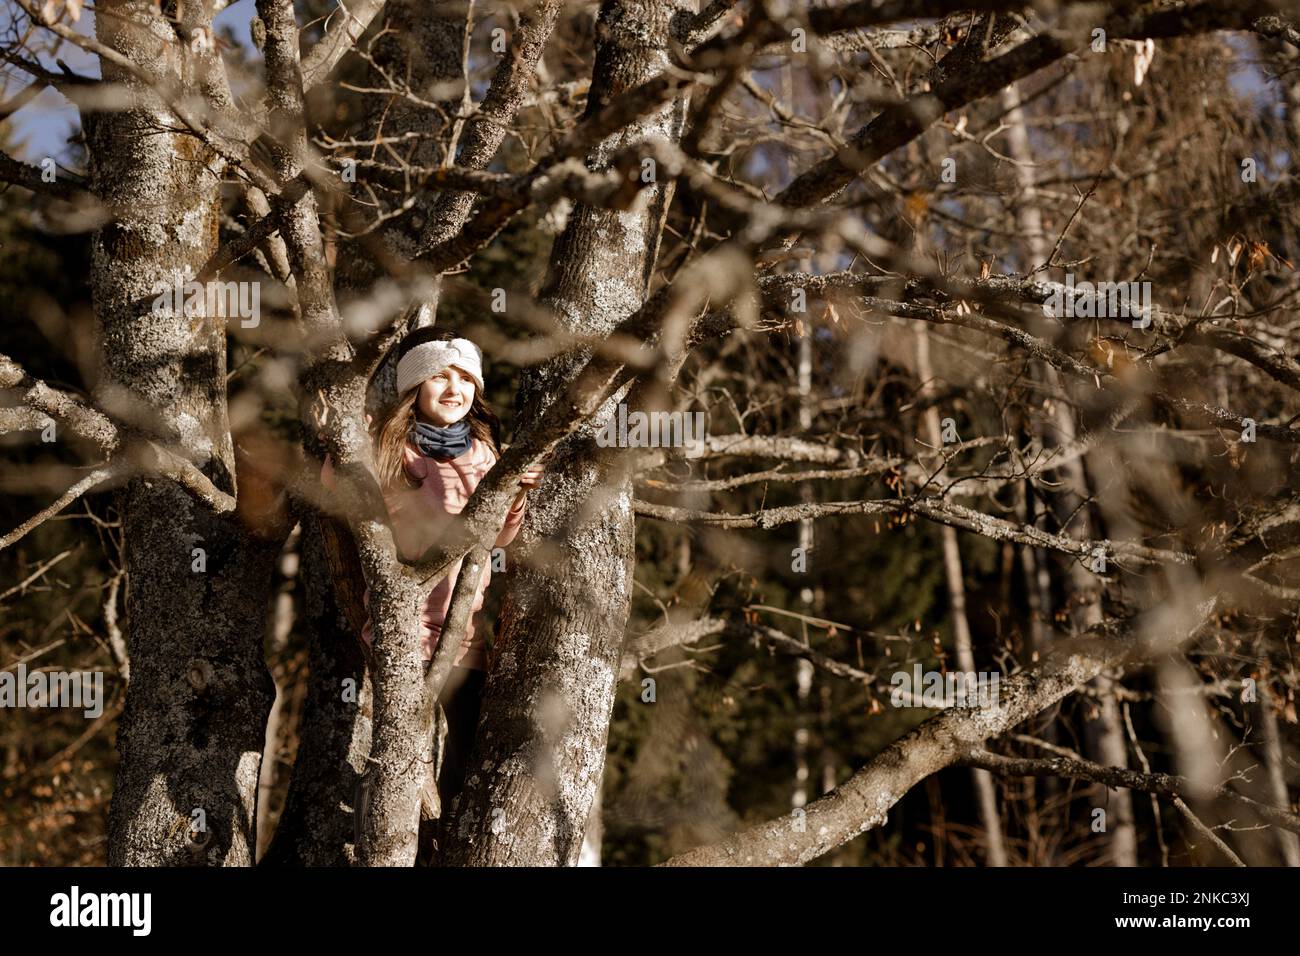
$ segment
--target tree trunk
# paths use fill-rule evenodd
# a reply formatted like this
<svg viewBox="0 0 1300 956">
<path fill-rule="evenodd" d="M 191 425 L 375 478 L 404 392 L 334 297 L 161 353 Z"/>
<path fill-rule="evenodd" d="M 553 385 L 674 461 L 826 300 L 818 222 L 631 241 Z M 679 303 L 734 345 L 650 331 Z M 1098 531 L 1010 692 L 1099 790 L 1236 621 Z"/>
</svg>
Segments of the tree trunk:
<svg viewBox="0 0 1300 956">
<path fill-rule="evenodd" d="M 1015 212 L 1019 229 L 1024 236 L 1035 265 L 1046 263 L 1051 253 L 1036 200 L 1032 168 L 1022 164 L 1033 162 L 1016 83 L 1011 84 L 1002 91 L 1002 103 L 1007 110 L 1008 150 L 1014 161 L 1021 194 Z M 1094 683 L 1100 702 L 1095 717 L 1088 722 L 1087 737 L 1092 758 L 1110 766 L 1128 767 L 1127 750 L 1112 678 L 1101 674 Z M 1093 513 L 1089 484 L 1082 457 L 1065 461 L 1060 470 L 1063 487 L 1060 504 L 1063 515 L 1077 514 L 1075 536 L 1085 540 L 1090 536 Z M 1137 866 L 1136 832 L 1131 793 L 1114 787 L 1108 791 L 1115 818 L 1109 830 L 1110 860 L 1117 866 Z M 1071 560 L 1067 579 L 1080 608 L 1077 622 L 1079 630 L 1086 631 L 1102 621 L 1100 583 L 1079 560 Z M 1076 439 L 1078 431 L 1073 410 L 1064 402 L 1055 401 L 1053 409 L 1058 443 L 1069 444 Z M 1071 392 L 1052 366 L 1043 365 L 1043 374 L 1052 393 Z M 1045 607 L 1042 614 L 1050 619 L 1050 609 Z"/>
<path fill-rule="evenodd" d="M 301 536 L 291 535 L 279 558 L 279 573 L 282 579 L 275 594 L 267 653 L 268 662 L 272 662 L 272 676 L 275 683 L 275 699 L 265 728 L 262 764 L 259 775 L 257 829 L 257 860 L 265 855 L 275 828 L 271 817 L 272 797 L 275 792 L 280 775 L 279 756 L 286 729 L 286 711 L 292 707 L 290 693 L 294 688 L 286 685 L 283 673 L 277 674 L 273 662 L 282 662 L 290 634 L 296 622 L 294 591 L 301 559 Z"/>
<path fill-rule="evenodd" d="M 134 478 L 120 495 L 128 576 L 126 634 L 133 672 L 116 740 L 121 759 L 109 817 L 110 865 L 249 864 L 253 861 L 256 795 L 265 724 L 274 689 L 262 655 L 274 561 L 288 528 L 269 524 L 262 538 L 252 537 L 232 514 L 217 515 L 166 477 Z M 102 367 L 95 393 L 103 408 L 178 445 L 222 490 L 235 491 L 235 459 L 225 405 L 226 350 L 224 323 L 151 308 L 156 295 L 184 269 L 195 274 L 216 247 L 219 210 L 219 161 L 193 136 L 159 131 L 181 125 L 159 98 L 128 70 L 102 60 L 103 78 L 130 89 L 129 109 L 84 116 L 93 185 L 115 217 L 92 240 L 93 290 Z M 193 81 L 194 59 L 177 40 L 173 27 L 148 1 L 104 2 L 95 21 L 98 38 L 164 82 Z"/>
<path fill-rule="evenodd" d="M 387 88 L 393 78 L 406 85 L 414 96 L 440 105 L 439 111 L 400 95 L 366 97 L 367 114 L 357 138 L 361 140 L 382 137 L 394 140 L 397 153 L 413 166 L 434 167 L 453 161 L 456 145 L 443 152 L 449 141 L 447 121 L 462 111 L 462 93 L 466 84 L 464 50 L 471 0 L 389 0 L 380 15 L 388 32 L 375 42 L 367 78 L 372 88 Z M 381 210 L 395 216 L 373 236 L 344 240 L 340 251 L 337 282 L 341 304 L 351 295 L 366 295 L 387 268 L 402 267 L 417 255 L 422 231 L 436 228 L 433 217 L 445 218 L 445 212 L 434 212 L 440 197 L 429 190 L 420 190 L 411 208 L 399 213 L 397 207 L 403 198 L 380 191 Z M 425 308 L 415 310 L 414 325 L 432 324 L 434 300 Z M 419 136 L 410 143 L 400 142 L 402 136 Z M 356 198 L 366 194 L 352 186 Z M 358 158 L 375 158 L 364 152 Z"/>
<path fill-rule="evenodd" d="M 515 547 L 498 646 L 494 650 L 469 777 L 451 812 L 447 863 L 454 865 L 575 865 L 602 772 L 632 585 L 634 521 L 626 450 L 597 448 L 589 427 L 558 447 L 540 488 L 530 496 L 528 512 Z M 647 203 L 623 213 L 577 205 L 553 250 L 542 298 L 569 331 L 586 335 L 606 333 L 644 302 L 671 188 L 657 184 L 645 190 Z M 672 14 L 679 8 L 672 0 L 607 0 L 601 10 L 588 116 L 616 95 L 664 68 Z M 602 167 L 615 150 L 656 137 L 679 138 L 683 104 L 672 103 L 605 140 L 589 164 Z M 585 356 L 554 361 L 524 376 L 517 405 L 544 416 Z M 597 428 L 613 410 L 611 402 L 592 424 Z"/>
<path fill-rule="evenodd" d="M 971 634 L 966 609 L 963 567 L 956 529 L 945 525 L 940 529 L 945 573 L 953 631 L 954 650 L 959 671 L 974 674 L 975 666 Z M 1006 867 L 1007 859 L 994 782 L 991 774 L 987 770 L 971 769 L 972 782 L 987 843 L 987 864 L 994 867 Z M 933 387 L 933 373 L 930 355 L 928 329 L 922 324 L 917 329 L 917 373 L 927 391 Z M 923 412 L 929 442 L 933 448 L 942 448 L 942 432 L 939 411 L 936 405 L 931 405 Z M 942 840 L 942 834 L 936 834 L 935 840 Z"/>
<path fill-rule="evenodd" d="M 299 727 L 299 743 L 285 806 L 263 865 L 347 865 L 355 860 L 355 810 L 360 781 L 371 746 L 371 691 L 359 640 L 363 619 L 350 612 L 335 587 L 335 581 L 352 581 L 361 574 L 340 573 L 331 563 L 326 550 L 324 519 L 311 514 L 303 520 L 301 585 L 302 614 L 309 644 L 309 685 Z M 335 535 L 347 529 L 333 528 Z"/>
<path fill-rule="evenodd" d="M 1255 709 L 1258 717 L 1262 742 L 1262 759 L 1267 771 L 1268 794 L 1273 804 L 1283 810 L 1291 810 L 1285 775 L 1286 765 L 1267 675 L 1263 673 L 1258 682 L 1258 702 Z M 1288 867 L 1300 867 L 1300 838 L 1294 833 L 1276 829 L 1276 837 L 1283 860 Z"/>
</svg>

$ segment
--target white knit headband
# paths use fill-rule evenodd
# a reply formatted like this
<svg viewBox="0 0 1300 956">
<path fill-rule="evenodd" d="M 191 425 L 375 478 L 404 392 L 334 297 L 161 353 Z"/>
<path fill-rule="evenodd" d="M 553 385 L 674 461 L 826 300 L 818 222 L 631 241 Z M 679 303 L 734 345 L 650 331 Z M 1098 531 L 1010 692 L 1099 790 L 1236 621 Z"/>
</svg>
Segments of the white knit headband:
<svg viewBox="0 0 1300 956">
<path fill-rule="evenodd" d="M 473 381 L 481 396 L 484 390 L 481 351 L 475 344 L 464 338 L 457 338 L 449 341 L 431 341 L 414 347 L 402 357 L 397 366 L 396 377 L 396 389 L 399 396 L 450 366 L 454 366 L 462 371 Z"/>
</svg>

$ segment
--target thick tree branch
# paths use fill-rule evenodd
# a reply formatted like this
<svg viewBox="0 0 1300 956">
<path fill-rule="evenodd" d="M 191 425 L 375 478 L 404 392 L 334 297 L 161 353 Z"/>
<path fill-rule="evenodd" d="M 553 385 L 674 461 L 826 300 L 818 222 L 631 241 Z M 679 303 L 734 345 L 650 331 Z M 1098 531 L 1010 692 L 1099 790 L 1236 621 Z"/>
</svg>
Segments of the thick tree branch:
<svg viewBox="0 0 1300 956">
<path fill-rule="evenodd" d="M 117 449 L 121 437 L 118 428 L 106 415 L 65 392 L 53 388 L 29 375 L 18 363 L 8 356 L 0 354 L 0 387 L 19 390 L 19 403 L 39 411 L 67 425 L 78 436 L 93 443 L 102 452 L 110 454 Z"/>
<path fill-rule="evenodd" d="M 456 166 L 468 172 L 484 170 L 495 156 L 536 75 L 536 68 L 563 4 L 562 0 L 540 0 L 522 15 L 510 46 L 498 66 L 490 86 L 478 108 L 466 123 L 459 140 Z M 459 231 L 467 219 L 474 200 L 474 192 L 464 188 L 451 188 L 438 197 L 424 229 L 419 248 L 421 254 Z"/>
</svg>

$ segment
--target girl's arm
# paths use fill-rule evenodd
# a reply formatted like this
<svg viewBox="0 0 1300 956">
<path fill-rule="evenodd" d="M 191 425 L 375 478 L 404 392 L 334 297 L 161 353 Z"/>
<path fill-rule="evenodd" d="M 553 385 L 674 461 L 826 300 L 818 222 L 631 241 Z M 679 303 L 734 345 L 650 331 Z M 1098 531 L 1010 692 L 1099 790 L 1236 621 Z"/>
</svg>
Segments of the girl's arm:
<svg viewBox="0 0 1300 956">
<path fill-rule="evenodd" d="M 538 485 L 544 472 L 544 466 L 539 464 L 529 469 L 522 474 L 520 480 L 521 489 L 507 515 L 501 532 L 496 543 L 496 547 L 505 547 L 514 540 L 522 523 L 526 507 L 527 492 Z"/>
<path fill-rule="evenodd" d="M 515 538 L 521 526 L 526 508 L 526 492 L 521 492 L 507 514 L 502 530 L 496 541 L 496 547 L 504 547 L 509 545 Z"/>
</svg>

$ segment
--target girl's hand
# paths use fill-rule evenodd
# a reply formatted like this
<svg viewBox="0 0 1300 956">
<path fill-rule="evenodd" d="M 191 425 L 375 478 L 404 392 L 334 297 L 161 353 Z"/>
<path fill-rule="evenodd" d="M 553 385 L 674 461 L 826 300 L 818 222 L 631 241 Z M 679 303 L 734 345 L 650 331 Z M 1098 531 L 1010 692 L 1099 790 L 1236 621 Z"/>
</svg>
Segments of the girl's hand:
<svg viewBox="0 0 1300 956">
<path fill-rule="evenodd" d="M 520 480 L 521 489 L 512 504 L 512 510 L 517 511 L 522 508 L 529 490 L 537 486 L 544 472 L 544 466 L 539 464 L 529 469 L 521 475 Z"/>
<path fill-rule="evenodd" d="M 545 471 L 545 466 L 539 463 L 523 473 L 520 478 L 520 486 L 525 490 L 537 487 Z"/>
</svg>

